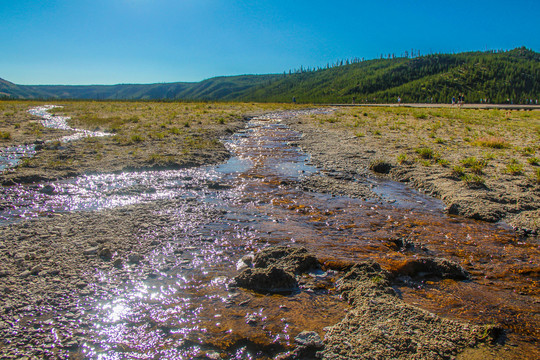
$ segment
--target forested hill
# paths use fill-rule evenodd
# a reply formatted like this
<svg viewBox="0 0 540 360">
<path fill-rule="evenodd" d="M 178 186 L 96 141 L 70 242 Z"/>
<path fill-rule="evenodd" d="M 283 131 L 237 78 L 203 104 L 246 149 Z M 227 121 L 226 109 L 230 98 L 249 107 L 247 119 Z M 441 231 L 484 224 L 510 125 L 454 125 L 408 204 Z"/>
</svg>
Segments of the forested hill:
<svg viewBox="0 0 540 360">
<path fill-rule="evenodd" d="M 486 98 L 493 102 L 504 103 L 509 99 L 515 102 L 526 99 L 540 99 L 540 54 L 523 48 L 504 52 L 475 52 L 456 54 L 440 54 L 411 58 L 399 58 L 364 61 L 317 71 L 306 71 L 286 76 L 268 85 L 250 89 L 242 95 L 247 99 L 258 101 L 289 101 L 294 96 L 299 101 L 322 103 L 349 103 L 355 98 L 357 102 L 395 102 L 399 95 L 405 102 L 429 102 L 432 97 L 434 102 L 450 102 L 452 97 L 464 93 L 468 102 L 476 102 Z"/>
<path fill-rule="evenodd" d="M 399 95 L 404 102 L 449 102 L 452 97 L 464 93 L 467 102 L 478 102 L 482 99 L 489 99 L 492 103 L 522 102 L 526 99 L 540 99 L 540 54 L 525 48 L 519 48 L 503 52 L 472 52 L 456 54 L 437 54 L 411 58 L 403 57 L 363 61 L 357 60 L 346 60 L 321 69 L 302 69 L 281 74 L 218 77 L 195 83 L 172 83 L 139 85 L 135 84 L 76 86 L 30 86 L 16 85 L 0 79 L 0 95 L 16 98 L 64 98 L 87 99 L 150 99 L 257 101 L 266 102 L 290 102 L 294 96 L 299 103 L 351 103 L 353 99 L 357 102 L 395 102 Z"/>
</svg>

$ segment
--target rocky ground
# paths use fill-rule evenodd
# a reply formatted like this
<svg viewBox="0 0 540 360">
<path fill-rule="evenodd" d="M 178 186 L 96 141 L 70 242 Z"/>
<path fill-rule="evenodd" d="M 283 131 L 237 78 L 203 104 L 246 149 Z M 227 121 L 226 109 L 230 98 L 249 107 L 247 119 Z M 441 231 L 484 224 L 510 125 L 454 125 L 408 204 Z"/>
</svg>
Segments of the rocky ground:
<svg viewBox="0 0 540 360">
<path fill-rule="evenodd" d="M 0 227 L 0 353 L 0 357 L 8 359 L 83 357 L 78 351 L 82 343 L 93 340 L 87 337 L 87 328 L 92 321 L 92 316 L 81 310 L 88 297 L 106 297 L 114 293 L 117 286 L 130 280 L 154 278 L 157 270 L 164 271 L 182 263 L 190 253 L 181 247 L 172 250 L 172 257 L 158 266 L 150 260 L 152 252 L 163 248 L 166 238 L 149 235 L 175 221 L 173 212 L 162 211 L 186 206 L 194 209 L 185 221 L 209 222 L 223 214 L 200 210 L 197 199 L 172 199 L 109 210 L 54 215 Z M 524 176 L 519 178 L 504 173 L 477 186 L 470 186 L 452 176 L 448 167 L 423 164 L 410 160 L 398 163 L 395 158 L 407 149 L 399 132 L 390 139 L 368 134 L 357 136 L 346 128 L 319 127 L 319 119 L 290 119 L 290 125 L 304 134 L 299 144 L 311 157 L 311 162 L 323 170 L 301 184 L 306 189 L 364 198 L 374 198 L 369 183 L 361 180 L 373 175 L 370 169 L 376 160 L 385 160 L 377 171 L 443 199 L 449 212 L 490 221 L 504 220 L 525 234 L 533 235 L 539 232 L 540 187 Z M 470 350 L 477 345 L 491 342 L 500 335 L 496 328 L 472 325 L 444 319 L 404 303 L 393 289 L 391 276 L 376 264 L 366 263 L 345 270 L 337 287 L 352 308 L 341 322 L 330 328 L 323 340 L 313 333 L 299 334 L 297 350 L 281 355 L 282 359 L 322 357 L 326 359 L 371 358 L 393 358 L 452 359 L 464 350 L 468 358 L 487 358 L 490 350 Z M 23 166 L 0 175 L 4 184 L 50 180 L 87 173 L 149 168 L 180 167 L 220 162 L 230 155 L 217 138 L 244 126 L 242 116 L 216 124 L 208 131 L 199 131 L 176 138 L 145 135 L 143 141 L 123 142 L 117 138 L 91 139 L 72 144 L 44 143 L 64 133 L 57 130 L 33 131 L 35 119 L 21 115 L 21 121 L 8 125 L 12 135 L 3 145 L 24 141 L 40 144 L 37 156 Z M 236 285 L 270 293 L 293 291 L 302 285 L 297 279 L 306 269 L 317 265 L 309 254 L 280 252 L 269 260 L 262 254 L 246 260 L 247 269 L 236 278 Z M 112 281 L 102 281 L 99 274 L 111 274 Z M 301 267 L 296 263 L 299 258 L 309 264 Z M 440 263 L 431 261 L 429 266 L 440 268 Z M 199 142 L 205 143 L 204 148 L 192 146 Z"/>
<path fill-rule="evenodd" d="M 387 176 L 397 181 L 404 182 L 425 193 L 442 199 L 448 213 L 491 222 L 503 221 L 512 226 L 522 235 L 537 237 L 540 233 L 540 173 L 534 154 L 538 152 L 538 135 L 534 135 L 534 119 L 531 135 L 527 128 L 519 129 L 524 135 L 520 139 L 520 132 L 514 130 L 513 136 L 508 135 L 508 149 L 489 149 L 470 145 L 471 139 L 464 141 L 453 127 L 458 126 L 468 127 L 468 123 L 445 125 L 443 120 L 438 121 L 444 125 L 437 125 L 437 118 L 426 120 L 423 113 L 419 119 L 413 117 L 411 113 L 385 114 L 378 110 L 367 110 L 361 109 L 345 110 L 339 109 L 336 113 L 289 120 L 290 125 L 303 134 L 298 146 L 311 155 L 311 162 L 323 171 L 304 181 L 304 188 L 313 190 L 362 198 L 378 198 L 371 190 L 370 183 L 364 180 L 370 176 Z M 475 176 L 466 163 L 466 158 L 482 163 L 482 168 L 477 170 L 478 181 L 470 180 Z M 421 158 L 418 149 L 430 149 L 432 157 Z M 436 131 L 449 138 L 434 138 L 432 127 L 439 127 Z M 511 164 L 516 164 L 520 170 L 514 174 L 509 171 Z M 479 135 L 487 125 L 477 125 Z M 455 170 L 463 170 L 463 174 L 456 174 Z"/>
<path fill-rule="evenodd" d="M 350 309 L 344 319 L 336 325 L 329 327 L 323 340 L 316 332 L 303 332 L 296 337 L 297 347 L 292 351 L 279 355 L 278 359 L 357 359 L 451 359 L 466 348 L 475 348 L 478 344 L 495 342 L 503 332 L 494 326 L 477 326 L 442 318 L 400 300 L 399 294 L 393 289 L 391 281 L 394 276 L 384 270 L 375 262 L 363 262 L 341 271 L 341 276 L 337 283 L 337 287 L 342 297 L 350 303 Z M 263 293 L 290 292 L 299 286 L 294 276 L 320 267 L 315 258 L 302 248 L 280 246 L 264 249 L 248 262 L 250 266 L 242 271 L 233 281 L 234 286 L 241 286 Z M 442 259 L 425 259 L 417 262 L 418 272 L 429 272 L 440 278 L 448 277 L 466 279 L 467 273 L 458 265 Z"/>
<path fill-rule="evenodd" d="M 203 209 L 196 199 L 173 199 L 96 212 L 80 212 L 53 216 L 0 227 L 0 299 L 0 358 L 5 359 L 77 357 L 79 347 L 85 342 L 92 341 L 87 330 L 93 323 L 92 315 L 84 311 L 87 300 L 111 297 L 121 287 L 134 281 L 154 278 L 162 271 L 168 271 L 189 259 L 190 239 L 187 235 L 180 246 L 171 249 L 170 237 L 163 229 L 178 221 L 174 209 L 182 207 L 189 209 L 183 215 L 186 222 L 209 222 L 222 214 Z M 163 256 L 166 246 L 170 253 L 167 259 L 157 262 L 151 255 L 155 252 Z M 106 279 L 100 277 L 105 273 Z"/>
</svg>

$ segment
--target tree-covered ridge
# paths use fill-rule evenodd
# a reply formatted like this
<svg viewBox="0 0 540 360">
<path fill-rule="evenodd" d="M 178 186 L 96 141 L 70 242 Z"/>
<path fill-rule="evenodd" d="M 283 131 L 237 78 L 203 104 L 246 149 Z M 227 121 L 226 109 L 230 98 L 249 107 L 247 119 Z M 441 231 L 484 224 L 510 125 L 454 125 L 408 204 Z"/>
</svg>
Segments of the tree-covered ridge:
<svg viewBox="0 0 540 360">
<path fill-rule="evenodd" d="M 540 54 L 523 47 L 508 51 L 471 52 L 456 54 L 435 54 L 411 58 L 390 56 L 388 58 L 364 61 L 359 59 L 341 61 L 323 68 L 314 69 L 304 68 L 279 74 L 217 77 L 194 83 L 129 84 L 111 85 L 70 86 L 54 85 L 30 86 L 16 85 L 4 80 L 0 81 L 0 95 L 12 98 L 125 99 L 141 99 L 258 101 L 263 102 L 290 102 L 293 97 L 299 102 L 332 103 L 395 102 L 398 96 L 405 102 L 450 102 L 453 96 L 464 94 L 466 102 L 479 102 L 487 99 L 493 103 L 522 103 L 530 99 L 540 99 Z"/>
<path fill-rule="evenodd" d="M 450 102 L 452 97 L 463 92 L 468 102 L 478 102 L 482 99 L 488 99 L 492 102 L 503 103 L 510 101 L 517 103 L 526 99 L 538 99 L 540 95 L 540 54 L 523 48 L 519 48 L 506 52 L 476 52 L 456 54 L 436 54 L 413 58 L 396 58 L 372 60 L 310 72 L 290 74 L 268 86 L 252 89 L 245 97 L 260 101 L 289 101 L 294 95 L 299 101 L 349 103 L 354 99 L 358 102 L 395 102 L 399 95 L 405 102 Z"/>
</svg>

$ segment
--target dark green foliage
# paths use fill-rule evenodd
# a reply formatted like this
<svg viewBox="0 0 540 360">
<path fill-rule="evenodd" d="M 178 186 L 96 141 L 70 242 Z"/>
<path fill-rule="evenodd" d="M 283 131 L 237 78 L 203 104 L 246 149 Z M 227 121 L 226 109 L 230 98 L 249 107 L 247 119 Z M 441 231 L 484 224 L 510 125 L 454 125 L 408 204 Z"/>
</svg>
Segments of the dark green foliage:
<svg viewBox="0 0 540 360">
<path fill-rule="evenodd" d="M 477 103 L 484 98 L 493 103 L 523 103 L 527 99 L 537 99 L 540 92 L 540 54 L 522 47 L 503 52 L 472 52 L 456 54 L 436 54 L 413 58 L 404 57 L 364 61 L 340 62 L 331 67 L 316 70 L 302 68 L 294 72 L 268 75 L 249 75 L 213 78 L 196 83 L 170 83 L 139 85 L 135 84 L 78 86 L 28 86 L 16 85 L 0 79 L 0 94 L 14 98 L 64 98 L 113 100 L 118 99 L 155 100 L 159 99 L 182 100 L 212 100 L 278 102 L 291 102 L 293 97 L 300 103 L 351 103 L 354 98 L 355 103 L 375 102 L 380 103 L 396 103 L 398 95 L 405 102 L 422 102 L 449 103 L 452 97 L 464 93 L 466 102 Z"/>
<path fill-rule="evenodd" d="M 481 97 L 495 103 L 505 103 L 510 100 L 517 103 L 526 99 L 536 99 L 540 91 L 540 54 L 522 48 L 499 53 L 487 52 L 475 52 L 452 55 L 438 54 L 411 59 L 403 58 L 372 60 L 313 72 L 294 74 L 274 82 L 269 86 L 263 86 L 251 90 L 248 97 L 257 101 L 288 101 L 293 95 L 301 102 L 340 103 L 351 103 L 354 96 L 356 103 L 370 102 L 395 103 L 399 95 L 403 102 L 440 102 L 449 103 L 452 97 L 464 93 L 466 102 L 479 102 Z"/>
</svg>

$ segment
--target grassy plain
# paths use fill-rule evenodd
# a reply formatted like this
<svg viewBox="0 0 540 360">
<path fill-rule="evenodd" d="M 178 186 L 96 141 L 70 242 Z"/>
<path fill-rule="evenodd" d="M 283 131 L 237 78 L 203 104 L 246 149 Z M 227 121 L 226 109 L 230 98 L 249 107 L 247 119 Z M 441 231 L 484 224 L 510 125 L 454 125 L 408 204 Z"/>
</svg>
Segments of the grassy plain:
<svg viewBox="0 0 540 360">
<path fill-rule="evenodd" d="M 108 132 L 112 136 L 87 138 L 75 142 L 61 143 L 55 140 L 71 132 L 44 128 L 38 118 L 28 113 L 28 109 L 45 103 L 18 101 L 0 102 L 0 132 L 5 135 L 0 137 L 0 146 L 4 147 L 17 144 L 46 142 L 35 157 L 24 159 L 18 167 L 2 174 L 4 184 L 50 180 L 72 176 L 83 173 L 108 172 L 139 169 L 175 168 L 219 162 L 228 158 L 228 152 L 218 139 L 243 127 L 245 117 L 289 107 L 287 105 L 240 103 L 193 103 L 171 102 L 96 102 L 92 101 L 52 102 L 46 103 L 62 106 L 49 111 L 53 114 L 71 117 L 68 124 L 74 128 Z"/>
<path fill-rule="evenodd" d="M 338 108 L 334 113 L 313 115 L 303 120 L 298 129 L 310 135 L 305 140 L 303 146 L 317 157 L 317 152 L 323 157 L 333 151 L 320 149 L 335 149 L 336 156 L 347 158 L 342 163 L 352 171 L 359 167 L 386 170 L 395 179 L 409 182 L 415 186 L 442 198 L 450 212 L 484 220 L 494 221 L 505 219 L 517 226 L 523 225 L 529 229 L 539 229 L 540 188 L 540 111 L 521 111 L 462 109 L 455 107 L 429 108 L 402 107 L 350 107 Z M 369 155 L 356 158 L 358 154 Z M 333 136 L 340 141 L 332 140 Z"/>
<path fill-rule="evenodd" d="M 367 107 L 369 108 L 344 108 L 331 115 L 316 115 L 311 117 L 318 126 L 331 130 L 340 129 L 349 131 L 359 138 L 368 137 L 379 140 L 380 146 L 389 147 L 394 151 L 387 151 L 384 156 L 388 162 L 417 163 L 424 166 L 439 166 L 451 169 L 458 167 L 464 168 L 463 175 L 479 175 L 483 178 L 496 178 L 507 174 L 526 177 L 536 180 L 535 174 L 539 164 L 540 148 L 540 111 L 475 110 L 471 109 L 445 108 Z"/>
</svg>

